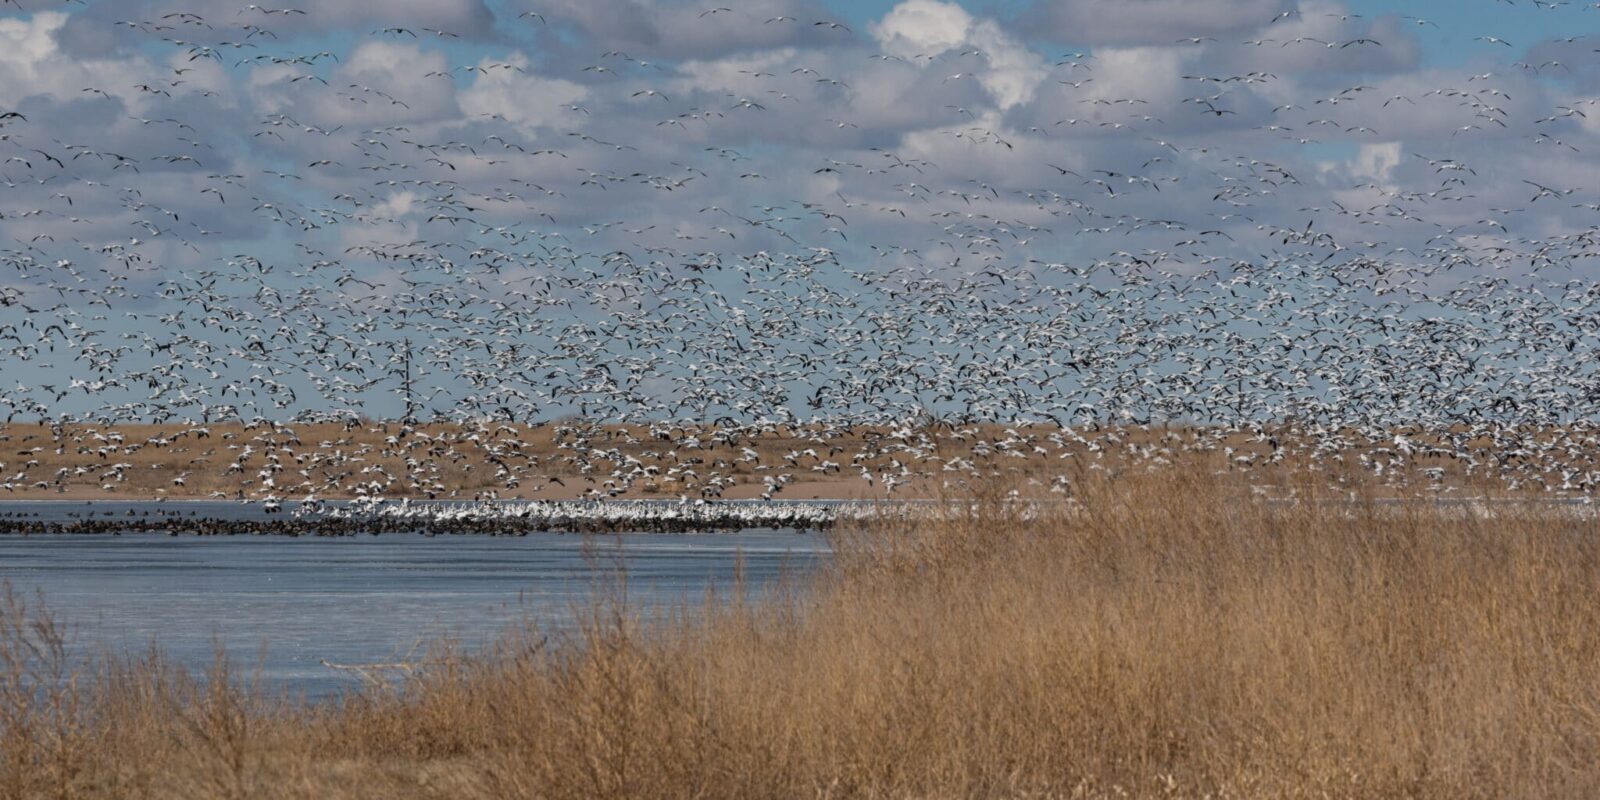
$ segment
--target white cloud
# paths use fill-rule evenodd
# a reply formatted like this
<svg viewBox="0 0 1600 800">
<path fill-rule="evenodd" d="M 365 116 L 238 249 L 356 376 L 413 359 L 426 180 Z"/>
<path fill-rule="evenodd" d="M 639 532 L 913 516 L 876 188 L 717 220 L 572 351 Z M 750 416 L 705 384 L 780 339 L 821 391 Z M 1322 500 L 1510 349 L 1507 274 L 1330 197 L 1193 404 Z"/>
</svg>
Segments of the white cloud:
<svg viewBox="0 0 1600 800">
<path fill-rule="evenodd" d="M 1041 0 L 1022 19 L 1032 33 L 1065 42 L 1081 45 L 1171 44 L 1176 38 L 1196 36 L 1216 37 L 1264 27 L 1293 4 L 1291 0 Z"/>
<path fill-rule="evenodd" d="M 39 12 L 28 18 L 0 17 L 0 105 L 14 106 L 27 97 L 47 96 L 59 99 L 81 99 L 85 87 L 93 87 L 120 98 L 131 107 L 142 106 L 142 99 L 136 85 L 149 82 L 154 74 L 153 66 L 141 58 L 113 59 L 82 59 L 69 57 L 60 50 L 57 39 L 70 15 L 59 12 Z"/>
<path fill-rule="evenodd" d="M 28 19 L 9 17 L 0 18 L 0 44 L 5 45 L 0 51 L 0 62 L 8 64 L 35 64 L 56 53 L 54 35 L 66 22 L 68 15 L 60 12 L 41 12 Z"/>
<path fill-rule="evenodd" d="M 1186 65 L 1194 56 L 1188 51 L 1167 47 L 1108 47 L 1095 52 L 1093 83 L 1087 85 L 1089 99 L 1110 100 L 1135 99 L 1143 101 L 1148 106 L 1167 107 L 1182 99 L 1184 92 L 1182 76 Z"/>
<path fill-rule="evenodd" d="M 488 34 L 494 17 L 482 0 L 386 0 L 377 8 L 366 0 L 323 0 L 314 4 L 307 4 L 313 23 L 364 26 L 370 24 L 376 12 L 381 11 L 385 24 L 423 26 L 451 32 L 463 36 Z"/>
<path fill-rule="evenodd" d="M 398 219 L 411 213 L 419 198 L 416 193 L 407 191 L 392 193 L 387 199 L 373 206 L 370 212 L 370 216 L 382 218 L 386 217 Z"/>
<path fill-rule="evenodd" d="M 971 16 L 958 5 L 940 0 L 906 0 L 896 6 L 881 20 L 870 27 L 872 33 L 886 53 L 908 59 L 920 56 L 933 57 L 952 49 L 966 42 L 973 23 Z"/>
<path fill-rule="evenodd" d="M 335 73 L 327 90 L 319 93 L 315 106 L 318 120 L 328 125 L 439 120 L 457 116 L 460 110 L 456 102 L 454 81 L 448 77 L 430 76 L 429 73 L 445 73 L 450 69 L 444 53 L 436 50 L 424 50 L 417 45 L 382 42 L 367 42 L 357 47 Z"/>
<path fill-rule="evenodd" d="M 752 76 L 758 73 L 775 73 L 779 70 L 787 72 L 797 52 L 795 48 L 780 48 L 757 54 L 736 56 L 712 60 L 692 60 L 681 63 L 676 71 L 686 77 L 687 86 L 693 88 L 735 94 L 753 93 L 763 88 L 761 80 Z"/>
<path fill-rule="evenodd" d="M 581 102 L 588 94 L 588 89 L 582 85 L 562 79 L 545 77 L 503 68 L 490 70 L 482 74 L 459 97 L 460 109 L 470 117 L 499 115 L 526 130 L 548 126 L 573 114 L 563 106 Z M 531 66 L 528 58 L 521 52 L 497 61 L 525 70 Z M 492 59 L 484 59 L 479 66 L 490 64 Z"/>
<path fill-rule="evenodd" d="M 978 80 L 1000 108 L 1007 109 L 1027 101 L 1048 72 L 1043 58 L 1018 41 L 992 20 L 975 21 L 959 4 L 938 0 L 904 0 L 870 28 L 884 53 L 922 63 L 960 47 L 966 46 L 981 51 L 984 65 L 978 72 Z"/>
<path fill-rule="evenodd" d="M 985 52 L 990 68 L 980 77 L 980 81 L 1003 109 L 1011 108 L 1030 99 L 1035 89 L 1046 77 L 1047 71 L 1044 61 L 1040 56 L 1008 35 L 993 20 L 986 20 L 974 26 L 969 41 Z"/>
<path fill-rule="evenodd" d="M 1378 182 L 1389 182 L 1395 167 L 1399 165 L 1402 157 L 1401 142 L 1385 142 L 1360 146 L 1356 156 L 1348 165 L 1348 171 L 1352 176 L 1369 178 Z"/>
<path fill-rule="evenodd" d="M 511 5 L 513 9 L 527 8 L 541 14 L 552 27 L 578 30 L 601 51 L 625 51 L 634 56 L 707 59 L 734 52 L 806 44 L 822 46 L 849 44 L 856 39 L 848 30 L 815 26 L 811 22 L 832 17 L 818 0 L 747 0 L 737 3 L 707 3 L 696 0 L 526 0 Z M 723 10 L 706 14 L 715 6 Z"/>
</svg>

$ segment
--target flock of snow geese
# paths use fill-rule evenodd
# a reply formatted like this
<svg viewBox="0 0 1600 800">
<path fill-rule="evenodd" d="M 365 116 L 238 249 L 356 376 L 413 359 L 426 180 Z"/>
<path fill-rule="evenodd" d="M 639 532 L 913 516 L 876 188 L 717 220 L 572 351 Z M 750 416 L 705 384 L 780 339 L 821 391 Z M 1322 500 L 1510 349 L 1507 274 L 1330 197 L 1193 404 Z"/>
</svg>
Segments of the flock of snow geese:
<svg viewBox="0 0 1600 800">
<path fill-rule="evenodd" d="M 1285 2 L 1238 33 L 1214 30 L 1148 48 L 1089 47 L 1057 56 L 1000 25 L 966 19 L 953 45 L 838 19 L 803 0 L 708 8 L 666 2 L 654 14 L 693 17 L 682 30 L 729 32 L 702 55 L 641 35 L 635 54 L 613 49 L 564 3 L 495 3 L 479 30 L 450 30 L 409 6 L 352 29 L 340 3 L 276 7 L 218 1 L 61 4 L 0 2 L 0 33 L 43 36 L 32 85 L 0 87 L 0 413 L 11 423 L 161 427 L 160 441 L 99 438 L 79 470 L 42 473 L 30 449 L 0 450 L 0 488 L 48 490 L 79 481 L 116 489 L 132 452 L 233 422 L 257 426 L 207 464 L 172 464 L 174 486 L 198 469 L 248 472 L 249 499 L 449 497 L 438 468 L 467 443 L 502 442 L 499 430 L 554 426 L 564 464 L 596 477 L 586 495 L 612 498 L 669 471 L 686 498 L 714 498 L 747 479 L 769 500 L 812 472 L 856 475 L 887 492 L 921 478 L 968 479 L 1020 462 L 1175 461 L 1187 451 L 1214 451 L 1236 470 L 1291 461 L 1342 465 L 1384 480 L 1463 473 L 1526 489 L 1585 496 L 1600 486 L 1600 169 L 1600 35 L 1513 43 L 1485 32 L 1453 43 L 1464 66 L 1419 68 L 1396 55 L 1439 26 L 1406 14 L 1361 17 L 1333 0 Z M 329 442 L 287 448 L 295 427 L 321 422 L 371 428 L 379 418 L 397 425 L 377 449 L 404 456 L 406 473 L 373 470 Z M 502 486 L 542 480 L 551 463 L 492 459 Z M 774 462 L 743 443 L 796 430 L 811 443 Z M 1600 18 L 1563 2 L 1496 3 L 1501 12 Z M 632 448 L 604 445 L 624 423 L 644 432 Z M 872 430 L 870 452 L 829 447 Z M 307 458 L 351 464 L 336 474 L 304 468 Z M 951 11 L 936 0 L 907 0 L 903 9 Z M 700 454 L 718 445 L 740 455 L 713 461 Z"/>
</svg>

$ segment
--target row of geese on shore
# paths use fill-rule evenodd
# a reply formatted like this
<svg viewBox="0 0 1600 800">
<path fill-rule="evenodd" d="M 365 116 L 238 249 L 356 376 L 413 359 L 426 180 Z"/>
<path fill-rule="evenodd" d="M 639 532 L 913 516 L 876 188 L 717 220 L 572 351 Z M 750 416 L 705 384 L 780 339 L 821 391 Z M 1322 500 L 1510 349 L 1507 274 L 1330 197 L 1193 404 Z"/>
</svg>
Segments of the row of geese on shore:
<svg viewBox="0 0 1600 800">
<path fill-rule="evenodd" d="M 291 536 L 340 537 L 391 534 L 525 536 L 532 533 L 589 534 L 639 533 L 678 534 L 775 530 L 801 533 L 830 531 L 838 527 L 901 522 L 924 524 L 952 521 L 993 525 L 996 512 L 1014 523 L 1080 513 L 1084 508 L 1077 501 L 1010 497 L 982 503 L 968 501 L 880 502 L 601 501 L 562 501 L 447 503 L 369 500 L 342 504 L 298 503 L 289 514 L 239 519 L 163 510 L 55 514 L 0 512 L 0 535 L 163 534 L 169 536 Z M 1600 520 L 1600 509 L 1588 497 L 1573 503 L 1494 500 L 1478 497 L 1437 501 L 1433 512 L 1487 521 L 1527 513 L 1593 521 Z M 1328 499 L 1317 504 L 1320 513 L 1406 516 L 1416 512 L 1407 502 L 1359 503 Z M 1255 498 L 1285 509 L 1304 501 Z"/>
<path fill-rule="evenodd" d="M 707 501 L 700 500 L 676 502 L 613 500 L 603 502 L 546 500 L 463 503 L 415 503 L 403 498 L 397 501 L 369 500 L 335 505 L 301 504 L 294 515 L 366 523 L 373 521 L 415 525 L 421 528 L 508 524 L 522 530 L 587 532 L 612 531 L 641 532 L 679 532 L 765 529 L 824 530 L 842 523 L 863 522 L 890 515 L 916 514 L 916 504 L 841 502 L 818 503 L 798 501 L 768 502 Z"/>
</svg>

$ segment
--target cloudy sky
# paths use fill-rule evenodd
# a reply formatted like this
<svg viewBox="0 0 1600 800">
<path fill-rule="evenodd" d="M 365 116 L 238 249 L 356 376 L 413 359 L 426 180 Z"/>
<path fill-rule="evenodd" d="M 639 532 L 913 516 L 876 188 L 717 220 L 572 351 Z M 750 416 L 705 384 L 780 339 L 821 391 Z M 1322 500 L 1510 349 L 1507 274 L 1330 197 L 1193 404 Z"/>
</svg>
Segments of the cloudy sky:
<svg viewBox="0 0 1600 800">
<path fill-rule="evenodd" d="M 1040 263 L 1136 263 L 1179 274 L 1259 259 L 1321 235 L 1346 259 L 1487 271 L 1584 270 L 1600 196 L 1600 40 L 1600 5 L 1536 0 L 1042 0 L 1036 2 L 725 0 L 263 0 L 3 0 L 0 24 L 0 318 L 20 319 L 20 304 L 95 303 L 157 316 L 184 286 L 222 278 L 243 293 L 354 292 L 371 303 L 483 264 L 535 281 L 555 263 L 600 274 L 608 253 L 678 264 L 731 262 L 762 253 L 829 253 L 852 271 L 914 268 L 952 276 Z"/>
<path fill-rule="evenodd" d="M 1099 257 L 1124 247 L 1067 235 L 1109 220 L 1166 219 L 1232 232 L 1244 216 L 1263 224 L 1304 225 L 1302 207 L 1397 215 L 1409 191 L 1458 237 L 1504 233 L 1484 218 L 1534 234 L 1588 226 L 1594 185 L 1596 36 L 1566 37 L 1596 27 L 1600 14 L 1587 5 L 1480 0 L 1396 3 L 1274 0 L 1079 0 L 988 5 L 930 0 L 858 3 L 779 0 L 734 4 L 624 0 L 427 0 L 248 4 L 227 0 L 139 0 L 95 3 L 12 0 L 0 20 L 0 111 L 22 114 L 3 123 L 4 234 L 14 244 L 108 243 L 138 237 L 151 264 L 204 263 L 220 250 L 291 258 L 290 243 L 370 255 L 421 240 L 472 239 L 464 217 L 623 245 L 729 250 L 783 246 L 787 234 L 809 246 L 929 244 L 984 194 L 983 214 L 1015 224 L 1049 227 L 1028 245 L 1044 257 Z M 1522 179 L 1570 194 L 1525 213 L 1534 191 Z M 1328 225 L 1358 230 L 1361 219 L 1330 214 Z M 1401 215 L 1385 240 L 1415 232 Z M 1195 237 L 1193 232 L 1153 239 L 1152 248 Z M 1441 159 L 1470 167 L 1440 172 Z"/>
</svg>

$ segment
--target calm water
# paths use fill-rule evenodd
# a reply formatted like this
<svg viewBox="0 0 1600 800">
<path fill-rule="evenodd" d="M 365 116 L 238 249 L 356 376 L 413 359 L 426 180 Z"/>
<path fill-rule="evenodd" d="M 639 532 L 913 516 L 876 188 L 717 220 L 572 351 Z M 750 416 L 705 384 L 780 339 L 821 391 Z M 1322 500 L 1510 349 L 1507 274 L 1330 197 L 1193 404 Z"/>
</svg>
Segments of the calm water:
<svg viewBox="0 0 1600 800">
<path fill-rule="evenodd" d="M 259 665 L 268 684 L 322 698 L 356 685 L 353 679 L 320 663 L 382 663 L 404 655 L 420 641 L 450 636 L 468 648 L 481 645 L 514 623 L 532 617 L 548 628 L 571 624 L 572 608 L 594 591 L 596 552 L 601 570 L 613 569 L 619 548 L 628 569 L 630 594 L 641 606 L 700 601 L 707 586 L 731 587 L 740 556 L 747 584 L 754 588 L 814 565 L 826 546 L 819 536 L 778 531 L 752 531 L 734 534 L 581 536 L 546 534 L 510 537 L 390 535 L 337 538 L 258 536 L 170 537 L 157 535 L 0 537 L 0 578 L 30 594 L 41 589 L 51 610 L 68 625 L 75 645 L 84 650 L 139 651 L 155 641 L 172 660 L 197 669 L 207 667 L 219 642 L 241 666 Z M 85 513 L 85 504 L 3 503 L 0 512 L 60 516 Z M 237 503 L 179 505 L 201 516 L 254 517 L 260 512 Z M 96 504 L 96 514 L 145 513 L 156 504 Z"/>
</svg>

